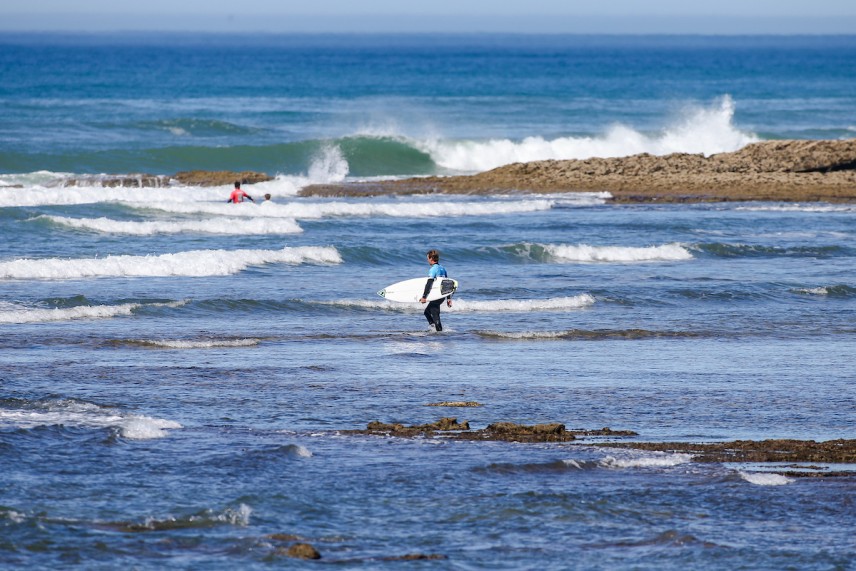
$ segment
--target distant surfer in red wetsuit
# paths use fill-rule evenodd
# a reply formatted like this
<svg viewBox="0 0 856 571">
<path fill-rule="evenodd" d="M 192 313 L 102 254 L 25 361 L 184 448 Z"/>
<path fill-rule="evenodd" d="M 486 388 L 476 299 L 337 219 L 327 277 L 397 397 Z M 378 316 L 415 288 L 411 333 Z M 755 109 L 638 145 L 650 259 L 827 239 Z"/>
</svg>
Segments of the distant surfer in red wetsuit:
<svg viewBox="0 0 856 571">
<path fill-rule="evenodd" d="M 229 199 L 226 201 L 229 203 L 238 203 L 243 202 L 244 198 L 246 198 L 253 202 L 255 202 L 251 196 L 241 189 L 241 181 L 235 181 L 234 185 L 234 189 L 230 195 Z"/>
</svg>

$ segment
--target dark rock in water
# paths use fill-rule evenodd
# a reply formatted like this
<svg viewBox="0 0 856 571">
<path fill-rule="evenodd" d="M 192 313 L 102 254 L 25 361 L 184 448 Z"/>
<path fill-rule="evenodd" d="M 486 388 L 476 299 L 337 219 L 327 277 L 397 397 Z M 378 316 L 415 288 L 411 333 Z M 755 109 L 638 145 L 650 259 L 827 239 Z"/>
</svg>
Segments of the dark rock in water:
<svg viewBox="0 0 856 571">
<path fill-rule="evenodd" d="M 524 442 L 561 442 L 574 440 L 575 436 L 571 433 L 566 431 L 565 425 L 559 423 L 539 424 L 531 426 L 523 425 L 507 422 L 500 422 L 488 425 L 484 432 L 493 438 L 488 439 L 504 440 Z"/>
<path fill-rule="evenodd" d="M 190 186 L 214 186 L 231 185 L 236 181 L 240 181 L 244 184 L 253 184 L 273 180 L 273 177 L 263 173 L 248 171 L 239 172 L 227 171 L 206 171 L 196 170 L 194 171 L 184 171 L 176 173 L 172 178 L 182 184 Z"/>
<path fill-rule="evenodd" d="M 638 436 L 637 432 L 630 430 L 613 430 L 608 427 L 594 430 L 582 429 L 575 429 L 568 431 L 577 436 L 592 436 L 617 437 Z"/>
<path fill-rule="evenodd" d="M 409 426 L 397 423 L 389 424 L 376 421 L 370 422 L 365 430 L 342 431 L 346 434 L 386 435 L 404 438 L 433 437 L 438 432 L 443 432 L 443 438 L 459 440 L 508 441 L 519 442 L 565 442 L 575 440 L 575 435 L 565 429 L 565 425 L 558 423 L 540 424 L 531 426 L 516 424 L 508 422 L 500 422 L 492 424 L 482 430 L 471 430 L 468 422 L 458 423 L 456 418 L 443 418 L 435 423 Z"/>
<path fill-rule="evenodd" d="M 378 421 L 373 421 L 368 424 L 365 433 L 374 434 L 382 433 L 400 437 L 430 436 L 435 432 L 464 431 L 470 430 L 468 422 L 458 423 L 456 418 L 452 417 L 445 417 L 432 424 L 415 425 L 407 427 L 399 423 L 390 424 L 382 423 Z"/>
<path fill-rule="evenodd" d="M 172 184 L 170 177 L 165 175 L 137 174 L 127 174 L 123 175 L 84 175 L 62 181 L 61 185 L 66 187 L 83 186 L 88 186 L 110 188 L 157 188 L 168 187 Z"/>
<path fill-rule="evenodd" d="M 438 407 L 480 407 L 484 405 L 474 401 L 441 401 L 443 402 L 430 403 L 425 406 Z"/>
<path fill-rule="evenodd" d="M 206 187 L 231 185 L 236 181 L 240 181 L 244 184 L 253 184 L 273 180 L 271 176 L 264 173 L 249 171 L 238 172 L 230 171 L 196 171 L 181 171 L 173 175 L 155 175 L 142 173 L 115 175 L 84 175 L 62 181 L 62 186 L 83 186 L 135 188 L 158 188 L 169 187 L 177 184 L 189 186 L 199 186 Z"/>
<path fill-rule="evenodd" d="M 657 442 L 600 443 L 594 445 L 601 446 L 692 454 L 695 462 L 792 462 L 835 463 L 856 464 L 856 440 L 833 440 L 822 442 L 782 439 L 777 440 L 717 442 L 713 443 Z"/>
<path fill-rule="evenodd" d="M 292 558 L 303 559 L 310 559 L 314 560 L 321 559 L 321 554 L 311 545 L 307 543 L 296 543 L 283 552 L 279 549 L 278 552 Z"/>
</svg>

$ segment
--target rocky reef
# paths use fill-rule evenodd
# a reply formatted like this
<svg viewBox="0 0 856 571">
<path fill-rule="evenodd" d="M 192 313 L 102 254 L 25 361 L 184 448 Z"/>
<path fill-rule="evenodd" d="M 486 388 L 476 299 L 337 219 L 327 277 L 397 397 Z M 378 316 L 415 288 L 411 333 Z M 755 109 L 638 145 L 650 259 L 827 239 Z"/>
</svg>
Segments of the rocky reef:
<svg viewBox="0 0 856 571">
<path fill-rule="evenodd" d="M 618 158 L 593 158 L 582 160 L 550 160 L 511 164 L 474 175 L 414 178 L 402 180 L 310 186 L 303 189 L 301 194 L 326 196 L 343 195 L 413 194 L 437 193 L 466 194 L 586 192 L 598 191 L 609 192 L 614 202 L 698 202 L 758 200 L 856 202 L 856 139 L 844 140 L 807 140 L 769 141 L 751 144 L 735 152 L 710 155 L 678 153 L 664 156 L 642 154 Z"/>
</svg>

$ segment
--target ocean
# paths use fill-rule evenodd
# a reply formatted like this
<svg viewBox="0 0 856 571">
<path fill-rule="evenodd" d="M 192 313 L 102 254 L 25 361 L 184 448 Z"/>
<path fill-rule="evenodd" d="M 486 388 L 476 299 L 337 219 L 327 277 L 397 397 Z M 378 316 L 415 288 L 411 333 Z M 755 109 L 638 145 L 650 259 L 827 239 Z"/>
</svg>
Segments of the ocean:
<svg viewBox="0 0 856 571">
<path fill-rule="evenodd" d="M 499 35 L 328 36 L 120 35 L 0 34 L 0 554 L 0 568 L 263 569 L 320 565 L 370 569 L 856 569 L 856 465 L 699 463 L 691 455 L 597 447 L 604 440 L 656 442 L 856 438 L 856 205 L 817 203 L 611 204 L 607 193 L 309 198 L 296 194 L 308 184 L 471 173 L 519 161 L 691 152 L 708 155 L 771 139 L 844 139 L 856 136 L 856 37 L 527 36 Z M 453 416 L 478 430 L 496 422 L 561 423 L 572 429 L 633 430 L 637 436 L 536 444 L 354 434 L 370 422 L 422 424 Z M 426 251 L 433 247 L 460 288 L 450 309 L 443 306 L 443 333 L 430 333 L 420 306 L 388 302 L 375 293 L 395 281 L 427 275 Z M 167 175 L 194 169 L 266 172 L 273 180 L 244 187 L 257 203 L 226 204 L 231 187 L 108 187 L 110 175 Z M 294 542 L 310 543 L 321 553 L 320 561 L 299 561 L 284 554 Z M 851 472 L 843 477 L 794 477 L 785 470 Z M 455 401 L 479 403 L 474 407 L 428 406 Z"/>
</svg>

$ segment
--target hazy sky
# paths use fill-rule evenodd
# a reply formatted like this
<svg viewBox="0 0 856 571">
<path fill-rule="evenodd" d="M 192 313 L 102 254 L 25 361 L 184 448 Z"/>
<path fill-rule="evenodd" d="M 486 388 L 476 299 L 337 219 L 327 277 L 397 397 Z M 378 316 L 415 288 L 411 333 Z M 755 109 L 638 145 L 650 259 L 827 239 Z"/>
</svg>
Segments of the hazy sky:
<svg viewBox="0 0 856 571">
<path fill-rule="evenodd" d="M 462 32 L 577 33 L 804 34 L 856 34 L 856 0 L 721 0 L 698 2 L 687 0 L 434 0 L 419 3 L 400 0 L 204 0 L 1 0 L 0 5 L 0 31 L 58 30 L 71 31 L 144 30 L 186 31 L 283 32 Z"/>
</svg>

